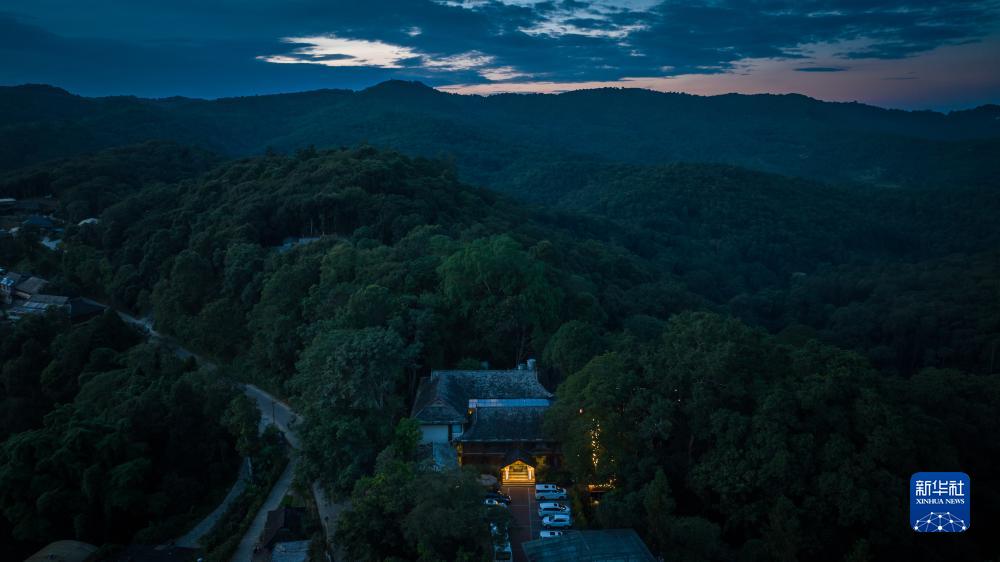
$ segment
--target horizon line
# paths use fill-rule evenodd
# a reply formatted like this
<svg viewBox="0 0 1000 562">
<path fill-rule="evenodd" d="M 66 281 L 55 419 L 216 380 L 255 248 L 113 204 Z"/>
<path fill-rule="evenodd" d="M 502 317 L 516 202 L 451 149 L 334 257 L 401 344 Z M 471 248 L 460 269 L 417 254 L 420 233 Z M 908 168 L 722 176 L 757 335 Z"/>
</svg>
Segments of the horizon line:
<svg viewBox="0 0 1000 562">
<path fill-rule="evenodd" d="M 392 78 L 363 87 L 329 87 L 238 95 L 210 96 L 188 96 L 179 94 L 159 96 L 145 96 L 129 93 L 121 93 L 90 95 L 78 93 L 59 85 L 39 82 L 28 82 L 13 84 L 0 84 L 0 88 L 15 88 L 44 87 L 62 91 L 71 96 L 90 99 L 115 98 L 130 98 L 152 100 L 186 99 L 200 101 L 216 101 L 259 97 L 282 96 L 334 91 L 361 93 L 389 83 L 401 83 L 417 85 L 441 94 L 468 97 L 487 98 L 506 95 L 531 96 L 557 96 L 588 91 L 611 90 L 623 91 L 628 90 L 642 91 L 655 94 L 688 96 L 708 99 L 713 98 L 731 96 L 757 97 L 762 96 L 795 96 L 826 104 L 860 105 L 888 111 L 899 111 L 909 113 L 929 113 L 947 114 L 1000 106 L 998 101 L 945 108 L 915 108 L 895 107 L 858 100 L 841 100 L 825 99 L 798 92 L 747 92 L 731 91 L 716 93 L 697 93 L 680 90 L 665 90 L 635 85 L 614 85 L 606 84 L 548 91 L 533 91 L 501 90 L 489 92 L 465 92 L 456 90 L 467 87 L 484 86 L 490 84 L 452 84 L 433 86 L 419 80 Z M 545 84 L 558 84 L 553 81 Z M 515 86 L 522 83 L 510 83 Z"/>
</svg>

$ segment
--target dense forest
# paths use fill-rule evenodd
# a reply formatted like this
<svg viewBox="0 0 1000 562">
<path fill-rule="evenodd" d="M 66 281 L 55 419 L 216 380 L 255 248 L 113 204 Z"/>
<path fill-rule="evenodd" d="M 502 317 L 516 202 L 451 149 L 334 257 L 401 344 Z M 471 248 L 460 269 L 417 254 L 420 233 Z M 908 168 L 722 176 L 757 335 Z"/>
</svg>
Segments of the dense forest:
<svg viewBox="0 0 1000 562">
<path fill-rule="evenodd" d="M 908 477 L 918 470 L 964 470 L 977 480 L 973 514 L 983 529 L 998 511 L 1000 364 L 1000 237 L 995 160 L 983 157 L 999 143 L 992 107 L 946 115 L 896 112 L 789 96 L 726 96 L 714 99 L 612 90 L 549 96 L 458 98 L 412 84 L 390 83 L 359 93 L 334 91 L 232 100 L 86 99 L 42 86 L 29 122 L 20 89 L 5 89 L 4 135 L 63 139 L 40 152 L 41 141 L 4 154 L 0 196 L 54 196 L 67 223 L 59 253 L 41 248 L 32 229 L 0 240 L 0 254 L 9 267 L 45 274 L 65 294 L 84 295 L 154 319 L 156 329 L 222 364 L 222 373 L 289 398 L 302 414 L 303 473 L 356 506 L 336 534 L 354 559 L 476 560 L 487 552 L 485 522 L 467 515 L 479 499 L 470 474 L 432 472 L 415 460 L 413 426 L 406 418 L 419 378 L 433 369 L 512 365 L 537 357 L 543 383 L 559 396 L 546 424 L 563 445 L 566 470 L 550 475 L 561 483 L 613 482 L 597 506 L 574 509 L 581 526 L 635 528 L 654 552 L 670 560 L 844 560 L 989 558 L 1000 546 L 990 533 L 969 532 L 946 545 L 916 536 L 904 525 Z M 109 314 L 76 327 L 34 320 L 4 327 L 4 418 L 0 492 L 6 536 L 30 542 L 73 536 L 107 543 L 154 535 L 167 518 L 187 514 L 181 503 L 213 484 L 188 482 L 193 466 L 225 481 L 234 472 L 236 434 L 224 420 L 233 391 L 216 376 L 157 352 Z M 51 500 L 81 506 L 79 521 L 29 500 L 30 485 L 64 494 Z M 93 464 L 121 488 L 97 496 L 80 477 Z M 543 115 L 563 142 L 525 133 Z M 86 149 L 148 138 L 180 140 L 147 142 L 81 155 Z M 126 432 L 140 448 L 117 447 L 105 433 Z M 58 475 L 41 450 L 76 468 Z M 137 418 L 138 404 L 164 411 L 157 419 Z M 632 141 L 623 137 L 641 116 L 651 117 Z M 200 448 L 172 454 L 196 431 Z M 723 135 L 717 120 L 746 116 Z M 758 116 L 766 106 L 789 117 L 779 121 Z M 129 503 L 137 492 L 164 502 Z M 405 98 L 412 111 L 389 110 Z"/>
<path fill-rule="evenodd" d="M 797 95 L 728 95 L 708 97 L 634 89 L 581 90 L 557 95 L 500 95 L 485 97 L 448 94 L 415 82 L 389 81 L 361 91 L 331 90 L 210 100 L 182 98 L 150 99 L 130 97 L 84 98 L 50 86 L 32 85 L 0 88 L 0 170 L 150 139 L 166 139 L 231 156 L 261 154 L 268 146 L 285 152 L 308 146 L 352 146 L 362 141 L 427 157 L 450 156 L 466 179 L 504 191 L 527 192 L 544 187 L 516 180 L 561 165 L 576 165 L 596 160 L 640 164 L 661 164 L 667 162 L 715 162 L 816 179 L 867 183 L 881 186 L 978 184 L 995 180 L 1000 167 L 992 157 L 1000 146 L 1000 107 L 993 105 L 948 114 L 889 110 L 853 103 L 827 103 Z"/>
<path fill-rule="evenodd" d="M 98 544 L 165 541 L 182 532 L 192 516 L 218 500 L 211 492 L 230 483 L 238 465 L 233 435 L 221 421 L 234 392 L 229 384 L 177 360 L 173 355 L 147 343 L 115 314 L 109 313 L 73 327 L 57 314 L 27 318 L 14 324 L 0 323 L 0 382 L 0 439 L 0 542 L 6 556 L 28 556 L 39 545 L 61 538 L 74 538 Z"/>
</svg>

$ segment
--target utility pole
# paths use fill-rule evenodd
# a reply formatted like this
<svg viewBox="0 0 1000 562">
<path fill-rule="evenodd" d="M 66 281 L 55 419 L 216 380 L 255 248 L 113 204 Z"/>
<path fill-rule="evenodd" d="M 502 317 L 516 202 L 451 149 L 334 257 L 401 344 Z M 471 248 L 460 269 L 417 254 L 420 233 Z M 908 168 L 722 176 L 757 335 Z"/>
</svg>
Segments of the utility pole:
<svg viewBox="0 0 1000 562">
<path fill-rule="evenodd" d="M 272 425 L 273 425 L 277 426 L 276 421 L 275 406 L 275 402 L 276 401 L 272 400 Z"/>
</svg>

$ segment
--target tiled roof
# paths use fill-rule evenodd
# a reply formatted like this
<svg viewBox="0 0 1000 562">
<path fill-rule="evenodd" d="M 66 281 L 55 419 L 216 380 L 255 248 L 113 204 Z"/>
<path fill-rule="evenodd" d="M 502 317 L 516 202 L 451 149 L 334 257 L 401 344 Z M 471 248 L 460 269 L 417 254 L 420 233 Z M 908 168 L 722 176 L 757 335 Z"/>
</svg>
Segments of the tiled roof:
<svg viewBox="0 0 1000 562">
<path fill-rule="evenodd" d="M 32 276 L 19 282 L 15 287 L 15 290 L 29 294 L 35 294 L 42 290 L 48 282 L 44 279 Z"/>
<path fill-rule="evenodd" d="M 11 280 L 15 284 L 20 283 L 24 276 L 20 273 L 10 271 L 5 274 L 4 278 Z"/>
<path fill-rule="evenodd" d="M 466 442 L 529 442 L 546 440 L 543 428 L 544 413 L 548 407 L 483 407 L 476 409 L 470 426 L 463 434 L 457 437 L 455 441 Z"/>
<path fill-rule="evenodd" d="M 479 371 L 433 371 L 429 377 L 422 379 L 414 403 L 411 416 L 425 423 L 461 423 L 465 421 L 469 399 L 502 399 L 551 398 L 552 394 L 539 383 L 536 372 L 531 370 L 483 370 Z"/>
<path fill-rule="evenodd" d="M 35 294 L 30 298 L 30 302 L 47 305 L 60 306 L 68 304 L 70 297 L 55 295 Z"/>
</svg>

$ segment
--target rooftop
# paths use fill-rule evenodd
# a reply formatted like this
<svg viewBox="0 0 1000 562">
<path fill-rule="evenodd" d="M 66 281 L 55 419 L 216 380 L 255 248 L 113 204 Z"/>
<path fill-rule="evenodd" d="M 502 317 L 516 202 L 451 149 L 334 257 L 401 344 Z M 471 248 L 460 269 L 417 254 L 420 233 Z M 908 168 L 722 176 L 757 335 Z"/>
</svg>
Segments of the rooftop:
<svg viewBox="0 0 1000 562">
<path fill-rule="evenodd" d="M 46 280 L 38 277 L 31 276 L 18 282 L 15 288 L 18 291 L 29 294 L 34 294 L 40 292 L 48 283 Z"/>
<path fill-rule="evenodd" d="M 469 427 L 461 436 L 456 437 L 456 441 L 465 442 L 523 442 L 542 441 L 546 440 L 543 430 L 543 418 L 548 406 L 534 406 L 530 407 L 480 407 L 475 410 Z"/>
<path fill-rule="evenodd" d="M 529 562 L 652 562 L 656 560 L 634 530 L 630 529 L 613 529 L 611 530 L 567 531 L 560 537 L 533 540 L 523 543 L 522 547 Z"/>
<path fill-rule="evenodd" d="M 530 370 L 479 370 L 477 371 L 433 371 L 430 376 L 421 380 L 412 411 L 412 417 L 424 423 L 463 423 L 466 419 L 466 413 L 471 399 L 482 400 L 511 399 L 552 399 L 552 394 L 543 387 L 538 380 L 536 371 Z"/>
<path fill-rule="evenodd" d="M 309 560 L 309 540 L 284 542 L 276 543 L 271 553 L 271 562 L 305 562 Z"/>
<path fill-rule="evenodd" d="M 81 542 L 72 540 L 60 540 L 49 544 L 24 561 L 27 562 L 82 562 L 87 559 L 98 550 L 96 546 Z"/>
<path fill-rule="evenodd" d="M 69 303 L 69 297 L 64 296 L 41 294 L 36 294 L 31 297 L 29 302 L 49 306 L 61 306 Z"/>
<path fill-rule="evenodd" d="M 264 530 L 261 535 L 260 542 L 267 547 L 280 541 L 297 538 L 302 531 L 302 521 L 304 514 L 304 509 L 300 508 L 282 507 L 268 512 Z"/>
</svg>

